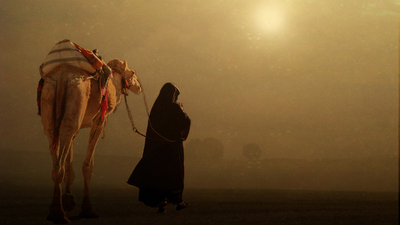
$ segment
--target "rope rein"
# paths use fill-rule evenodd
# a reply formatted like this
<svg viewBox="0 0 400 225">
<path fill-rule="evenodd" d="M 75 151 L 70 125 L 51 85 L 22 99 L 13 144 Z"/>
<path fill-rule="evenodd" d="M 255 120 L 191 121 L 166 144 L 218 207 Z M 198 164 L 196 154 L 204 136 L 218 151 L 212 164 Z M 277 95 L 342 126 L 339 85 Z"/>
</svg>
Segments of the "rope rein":
<svg viewBox="0 0 400 225">
<path fill-rule="evenodd" d="M 134 124 L 131 112 L 127 103 L 126 94 L 124 94 L 125 103 L 128 114 L 128 116 L 129 118 L 134 132 L 144 137 L 146 137 L 145 135 L 138 131 L 138 130 Z"/>
<path fill-rule="evenodd" d="M 168 142 L 176 142 L 176 141 L 166 138 L 157 132 L 153 127 L 150 120 L 150 116 L 149 109 L 143 87 L 140 81 L 140 79 L 136 76 L 142 90 L 141 90 L 143 97 L 143 99 L 145 106 L 148 119 L 148 122 L 152 130 L 160 137 L 164 140 Z M 124 94 L 124 98 L 127 111 L 131 124 L 133 131 L 141 136 L 142 136 L 146 138 L 160 141 L 160 139 L 153 138 L 147 137 L 143 133 L 139 132 L 134 123 L 132 115 L 128 105 L 126 96 L 128 95 L 128 90 L 124 91 L 121 92 Z M 125 76 L 122 75 L 118 72 L 116 72 L 122 76 L 123 84 L 123 85 L 127 84 L 126 79 L 125 81 Z M 123 87 L 123 89 L 127 89 L 133 84 L 131 84 L 127 87 Z"/>
</svg>

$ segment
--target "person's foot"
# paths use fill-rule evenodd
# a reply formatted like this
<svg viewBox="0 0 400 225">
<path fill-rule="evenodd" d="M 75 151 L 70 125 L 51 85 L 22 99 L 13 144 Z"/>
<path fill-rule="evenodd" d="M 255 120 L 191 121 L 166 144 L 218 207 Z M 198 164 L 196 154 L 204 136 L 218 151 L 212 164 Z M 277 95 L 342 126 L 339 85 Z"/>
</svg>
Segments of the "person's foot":
<svg viewBox="0 0 400 225">
<path fill-rule="evenodd" d="M 165 201 L 163 202 L 162 202 L 158 205 L 158 209 L 157 213 L 162 213 L 160 214 L 165 213 L 166 213 L 166 211 L 165 207 L 167 206 L 167 202 Z"/>
<path fill-rule="evenodd" d="M 188 207 L 188 203 L 183 201 L 184 202 L 182 202 L 178 204 L 177 203 L 176 210 L 179 211 Z"/>
</svg>

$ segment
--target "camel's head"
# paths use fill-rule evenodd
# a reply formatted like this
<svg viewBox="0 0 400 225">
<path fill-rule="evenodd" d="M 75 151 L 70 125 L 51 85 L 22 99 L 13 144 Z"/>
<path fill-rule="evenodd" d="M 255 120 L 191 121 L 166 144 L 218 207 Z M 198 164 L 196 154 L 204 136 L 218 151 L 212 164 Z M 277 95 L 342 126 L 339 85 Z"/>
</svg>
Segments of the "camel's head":
<svg viewBox="0 0 400 225">
<path fill-rule="evenodd" d="M 117 76 L 120 76 L 122 81 L 122 88 L 125 89 L 125 88 L 135 93 L 140 93 L 141 91 L 141 86 L 138 78 L 134 70 L 128 67 L 127 62 L 125 59 L 124 61 L 117 59 L 112 59 L 107 65 L 115 72 L 112 74 L 117 74 Z"/>
</svg>

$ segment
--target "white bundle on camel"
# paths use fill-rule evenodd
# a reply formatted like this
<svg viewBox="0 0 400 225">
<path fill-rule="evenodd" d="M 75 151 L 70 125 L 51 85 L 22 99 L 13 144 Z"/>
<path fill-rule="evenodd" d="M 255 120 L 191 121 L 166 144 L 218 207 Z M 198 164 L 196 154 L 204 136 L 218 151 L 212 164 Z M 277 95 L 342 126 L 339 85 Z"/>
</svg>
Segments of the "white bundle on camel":
<svg viewBox="0 0 400 225">
<path fill-rule="evenodd" d="M 96 74 L 96 69 L 100 68 L 95 68 L 93 64 L 89 63 L 88 59 L 83 55 L 85 50 L 88 51 L 88 50 L 82 48 L 73 43 L 70 40 L 66 39 L 61 41 L 54 46 L 50 51 L 47 56 L 40 68 L 40 73 L 42 78 L 45 78 L 48 73 L 57 66 L 62 63 L 66 63 L 76 67 L 82 68 L 83 69 L 90 74 Z"/>
</svg>

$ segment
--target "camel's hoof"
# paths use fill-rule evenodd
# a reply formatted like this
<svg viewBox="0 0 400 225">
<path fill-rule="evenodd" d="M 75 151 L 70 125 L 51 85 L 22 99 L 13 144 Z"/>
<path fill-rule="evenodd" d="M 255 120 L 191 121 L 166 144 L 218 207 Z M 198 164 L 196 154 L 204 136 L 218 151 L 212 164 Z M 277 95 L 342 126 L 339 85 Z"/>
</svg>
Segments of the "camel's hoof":
<svg viewBox="0 0 400 225">
<path fill-rule="evenodd" d="M 56 215 L 49 214 L 46 219 L 49 221 L 51 221 L 55 224 L 67 224 L 71 222 L 64 216 L 60 217 L 61 216 L 54 216 Z"/>
<path fill-rule="evenodd" d="M 51 221 L 55 224 L 66 224 L 70 222 L 65 216 L 65 213 L 62 211 L 61 206 L 53 205 L 54 204 L 50 205 L 50 211 L 46 219 L 49 221 Z"/>
<path fill-rule="evenodd" d="M 71 194 L 67 193 L 66 193 L 62 195 L 62 201 L 63 209 L 66 211 L 72 211 L 75 206 L 76 202 L 75 201 L 75 196 Z"/>
<path fill-rule="evenodd" d="M 66 218 L 59 218 L 61 219 L 53 220 L 53 224 L 67 224 L 71 222 Z"/>
<path fill-rule="evenodd" d="M 95 213 L 92 211 L 81 211 L 81 212 L 78 217 L 81 218 L 88 218 L 86 219 L 95 218 L 99 218 L 99 215 Z"/>
<path fill-rule="evenodd" d="M 78 216 L 72 216 L 67 219 L 71 220 L 77 220 L 82 219 Z"/>
</svg>

